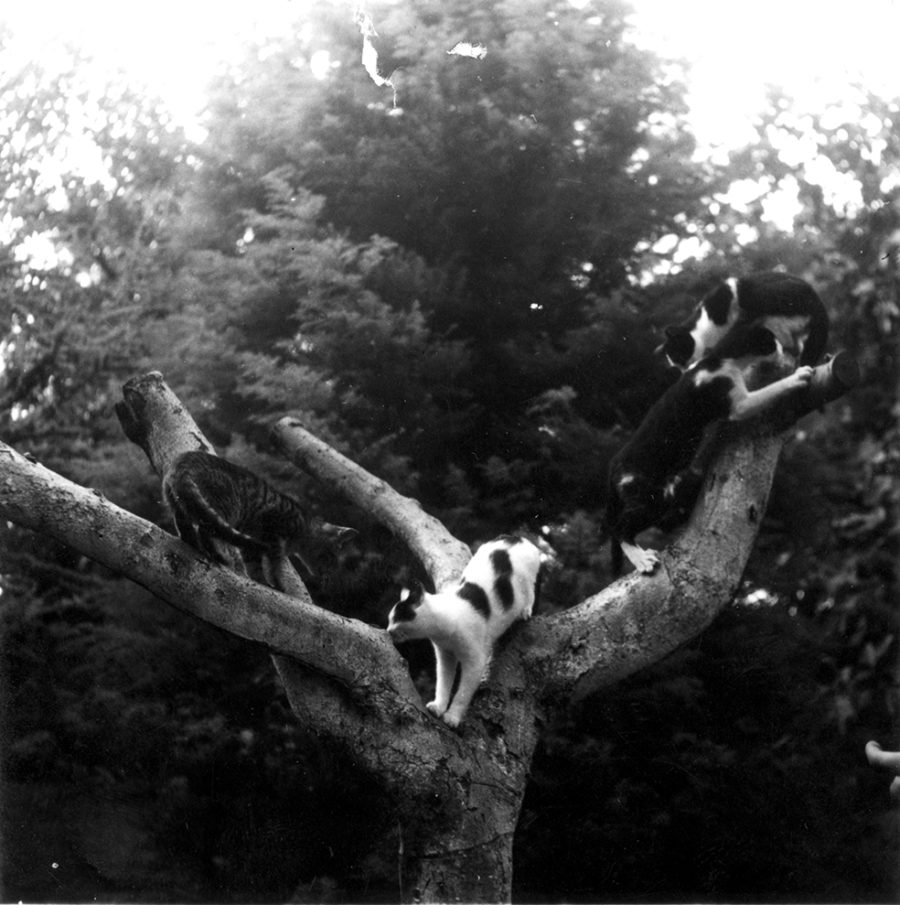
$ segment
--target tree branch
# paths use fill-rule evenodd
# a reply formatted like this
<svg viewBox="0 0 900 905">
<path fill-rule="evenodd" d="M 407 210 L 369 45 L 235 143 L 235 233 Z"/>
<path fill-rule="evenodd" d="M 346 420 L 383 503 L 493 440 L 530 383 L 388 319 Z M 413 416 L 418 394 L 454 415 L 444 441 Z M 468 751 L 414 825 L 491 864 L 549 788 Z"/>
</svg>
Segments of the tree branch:
<svg viewBox="0 0 900 905">
<path fill-rule="evenodd" d="M 317 729 L 336 738 L 376 738 L 384 753 L 371 749 L 373 762 L 395 759 L 398 772 L 413 739 L 421 752 L 423 783 L 436 760 L 457 750 L 463 741 L 425 715 L 403 662 L 384 632 L 313 607 L 299 577 L 284 586 L 299 599 L 286 596 L 208 562 L 175 538 L 22 457 L 0 443 L 5 478 L 0 485 L 0 514 L 54 537 L 131 578 L 169 602 L 232 633 L 263 644 L 281 656 L 275 662 L 287 682 L 295 711 Z M 654 662 L 699 633 L 735 594 L 759 527 L 782 442 L 769 424 L 731 438 L 707 475 L 706 490 L 680 540 L 663 557 L 663 567 L 653 576 L 631 575 L 566 612 L 523 625 L 501 646 L 493 672 L 498 689 L 513 682 L 515 701 L 531 700 L 526 685 L 544 702 L 568 700 L 614 682 Z M 418 505 L 314 437 L 293 419 L 282 419 L 274 433 L 293 461 L 395 530 L 424 565 L 437 589 L 456 579 L 470 556 L 468 548 Z M 188 449 L 211 449 L 203 434 L 158 373 L 127 382 L 117 411 L 127 435 L 144 449 L 157 471 L 163 475 L 177 456 Z M 856 380 L 852 361 L 838 358 L 817 370 L 812 389 L 787 413 L 794 418 L 843 393 Z M 333 684 L 337 682 L 384 717 L 376 723 L 361 720 Z M 393 744 L 384 730 L 404 724 L 404 743 Z M 488 714 L 496 695 L 480 695 L 474 710 Z M 516 719 L 529 723 L 530 704 Z M 523 739 L 532 731 L 522 724 Z"/>
<path fill-rule="evenodd" d="M 705 496 L 698 504 L 681 539 L 661 556 L 662 567 L 649 577 L 634 571 L 572 609 L 554 616 L 536 619 L 523 640 L 521 654 L 549 697 L 568 700 L 612 684 L 657 661 L 700 633 L 732 598 L 737 589 L 756 536 L 782 442 L 779 438 L 755 436 L 734 442 L 721 453 L 707 479 Z"/>
<path fill-rule="evenodd" d="M 401 538 L 423 566 L 437 589 L 457 580 L 472 554 L 468 546 L 452 536 L 438 520 L 424 512 L 417 501 L 402 495 L 310 433 L 294 418 L 283 418 L 274 428 L 274 435 L 289 458 L 297 465 L 342 494 L 349 500 L 372 515 Z"/>
<path fill-rule="evenodd" d="M 703 493 L 680 539 L 662 555 L 662 567 L 650 577 L 633 572 L 569 611 L 533 620 L 503 655 L 524 658 L 529 674 L 547 699 L 565 702 L 612 684 L 657 661 L 701 632 L 734 596 L 755 541 L 765 509 L 783 439 L 778 433 L 799 417 L 842 395 L 859 380 L 855 362 L 846 355 L 840 355 L 816 369 L 810 389 L 749 429 L 729 425 L 724 445 L 708 471 Z"/>
<path fill-rule="evenodd" d="M 784 398 L 771 416 L 765 420 L 772 425 L 773 430 L 785 430 L 802 417 L 825 406 L 848 392 L 860 383 L 860 372 L 858 362 L 846 352 L 840 350 L 829 361 L 815 369 L 809 386 L 802 391 Z"/>
<path fill-rule="evenodd" d="M 110 569 L 123 574 L 172 605 L 240 637 L 265 645 L 272 651 L 300 660 L 311 670 L 335 680 L 352 692 L 354 698 L 378 709 L 389 709 L 394 717 L 419 709 L 419 699 L 403 661 L 384 632 L 360 622 L 340 617 L 304 601 L 275 591 L 201 557 L 190 547 L 158 527 L 113 505 L 97 492 L 78 486 L 40 465 L 32 463 L 0 441 L 3 480 L 0 484 L 0 513 L 13 522 L 57 539 Z"/>
</svg>

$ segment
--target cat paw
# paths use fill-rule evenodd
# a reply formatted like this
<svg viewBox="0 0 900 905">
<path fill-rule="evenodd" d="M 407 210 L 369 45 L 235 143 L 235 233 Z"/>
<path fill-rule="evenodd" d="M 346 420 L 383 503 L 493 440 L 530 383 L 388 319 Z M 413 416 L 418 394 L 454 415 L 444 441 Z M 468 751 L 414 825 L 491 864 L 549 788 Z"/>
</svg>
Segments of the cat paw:
<svg viewBox="0 0 900 905">
<path fill-rule="evenodd" d="M 443 708 L 438 705 L 436 701 L 432 701 L 428 703 L 427 702 L 426 707 L 427 711 L 437 718 L 440 718 L 444 716 L 446 708 Z"/>
<path fill-rule="evenodd" d="M 637 571 L 643 574 L 651 574 L 660 562 L 659 555 L 655 550 L 649 549 L 644 549 L 636 545 L 622 542 L 621 546 L 626 556 L 631 562 Z"/>
<path fill-rule="evenodd" d="M 799 388 L 807 386 L 812 381 L 814 370 L 811 366 L 801 366 L 794 371 L 790 378 L 792 385 Z"/>
<path fill-rule="evenodd" d="M 638 571 L 644 574 L 651 574 L 660 562 L 658 554 L 652 550 L 643 550 L 644 556 L 635 562 L 635 566 Z"/>
<path fill-rule="evenodd" d="M 442 718 L 445 724 L 451 728 L 455 729 L 458 728 L 461 722 L 461 717 L 451 714 L 449 711 L 444 714 Z"/>
</svg>

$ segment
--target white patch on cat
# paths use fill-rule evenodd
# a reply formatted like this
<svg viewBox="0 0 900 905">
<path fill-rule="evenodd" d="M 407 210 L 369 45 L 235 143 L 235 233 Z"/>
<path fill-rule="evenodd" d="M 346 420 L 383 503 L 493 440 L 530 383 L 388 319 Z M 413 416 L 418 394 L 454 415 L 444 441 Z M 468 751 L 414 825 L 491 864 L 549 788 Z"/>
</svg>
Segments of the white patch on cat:
<svg viewBox="0 0 900 905">
<path fill-rule="evenodd" d="M 794 316 L 768 316 L 761 320 L 762 325 L 771 331 L 783 349 L 791 358 L 794 365 L 800 360 L 804 347 L 810 324 L 810 317 L 801 315 Z"/>
<path fill-rule="evenodd" d="M 738 290 L 738 280 L 732 277 L 724 281 L 731 291 L 731 299 L 725 323 L 720 325 L 716 323 L 710 318 L 706 305 L 701 302 L 699 318 L 690 334 L 694 342 L 694 350 L 686 366 L 694 364 L 715 347 L 737 321 L 740 313 Z"/>
<path fill-rule="evenodd" d="M 645 574 L 651 574 L 659 563 L 660 561 L 658 553 L 651 549 L 646 549 L 634 544 L 625 541 L 621 541 L 621 547 L 623 552 L 638 572 Z"/>
<path fill-rule="evenodd" d="M 459 586 L 436 594 L 421 590 L 419 600 L 411 603 L 409 592 L 391 611 L 387 630 L 395 643 L 424 637 L 432 642 L 436 658 L 436 684 L 434 700 L 426 705 L 428 710 L 453 728 L 460 724 L 476 691 L 486 672 L 495 643 L 517 619 L 530 619 L 535 601 L 536 583 L 542 559 L 540 549 L 525 539 L 502 537 L 481 545 L 463 572 Z M 451 695 L 458 664 L 460 668 L 459 686 L 451 701 Z"/>
</svg>

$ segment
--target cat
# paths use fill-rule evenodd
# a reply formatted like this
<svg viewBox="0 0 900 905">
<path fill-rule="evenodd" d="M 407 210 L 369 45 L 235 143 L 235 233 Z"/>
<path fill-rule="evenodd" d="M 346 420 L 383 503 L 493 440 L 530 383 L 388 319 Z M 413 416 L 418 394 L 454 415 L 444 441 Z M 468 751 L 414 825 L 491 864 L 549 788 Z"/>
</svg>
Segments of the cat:
<svg viewBox="0 0 900 905">
<path fill-rule="evenodd" d="M 530 619 L 534 606 L 542 557 L 540 550 L 525 538 L 504 535 L 480 546 L 464 570 L 457 588 L 434 594 L 427 592 L 419 585 L 404 591 L 399 602 L 390 611 L 387 631 L 395 643 L 427 637 L 432 643 L 436 659 L 436 684 L 434 700 L 426 705 L 428 711 L 454 729 L 459 726 L 488 667 L 494 645 L 517 619 Z M 459 687 L 450 701 L 458 664 L 460 668 Z"/>
<path fill-rule="evenodd" d="M 608 496 L 605 525 L 611 539 L 613 572 L 619 574 L 623 552 L 639 572 L 651 574 L 660 560 L 655 551 L 638 547 L 635 538 L 641 531 L 677 516 L 689 514 L 702 482 L 702 474 L 696 474 L 695 461 L 711 423 L 721 419 L 741 421 L 767 409 L 780 398 L 810 384 L 814 368 L 804 365 L 781 379 L 751 391 L 746 384 L 764 366 L 781 369 L 790 364 L 773 332 L 759 325 L 737 326 L 717 344 L 714 350 L 689 367 L 650 409 L 635 433 L 609 463 Z"/>
<path fill-rule="evenodd" d="M 218 563 L 232 565 L 218 546 L 217 540 L 236 546 L 252 565 L 262 565 L 264 557 L 272 569 L 279 568 L 290 554 L 296 554 L 307 571 L 314 573 L 305 556 L 321 553 L 326 549 L 340 547 L 356 534 L 355 530 L 307 517 L 302 506 L 294 499 L 278 491 L 253 472 L 213 454 L 197 450 L 179 455 L 163 479 L 163 497 L 173 516 L 177 533 L 183 540 Z"/>
<path fill-rule="evenodd" d="M 769 329 L 796 365 L 814 366 L 823 358 L 827 341 L 829 324 L 825 307 L 814 289 L 802 279 L 780 272 L 760 272 L 746 277 L 729 279 L 719 285 L 703 298 L 689 318 L 682 323 L 665 328 L 666 339 L 659 348 L 673 365 L 683 370 L 697 362 L 712 350 L 735 325 L 755 324 Z"/>
</svg>

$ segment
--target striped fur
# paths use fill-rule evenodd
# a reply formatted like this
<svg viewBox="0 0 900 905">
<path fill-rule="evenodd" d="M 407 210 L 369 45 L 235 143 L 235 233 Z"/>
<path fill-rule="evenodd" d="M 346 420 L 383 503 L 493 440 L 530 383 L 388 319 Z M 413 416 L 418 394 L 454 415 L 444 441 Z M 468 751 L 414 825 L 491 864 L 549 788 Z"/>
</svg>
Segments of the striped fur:
<svg viewBox="0 0 900 905">
<path fill-rule="evenodd" d="M 253 556 L 285 557 L 289 552 L 304 554 L 323 542 L 339 544 L 354 534 L 354 530 L 308 520 L 302 507 L 296 500 L 278 491 L 253 472 L 217 456 L 201 451 L 190 451 L 179 456 L 163 480 L 164 499 L 173 516 L 177 532 L 182 539 L 220 563 L 228 562 L 216 545 L 216 540 L 236 546 Z"/>
</svg>

